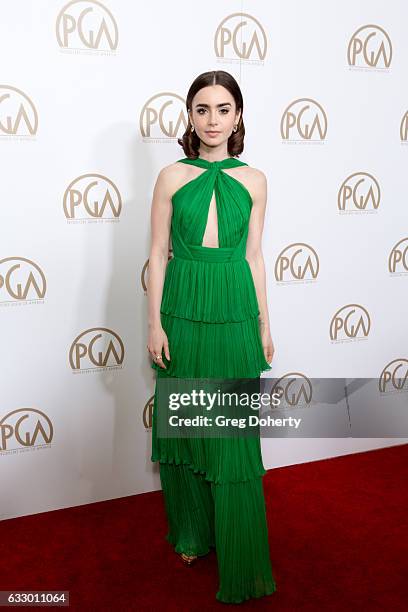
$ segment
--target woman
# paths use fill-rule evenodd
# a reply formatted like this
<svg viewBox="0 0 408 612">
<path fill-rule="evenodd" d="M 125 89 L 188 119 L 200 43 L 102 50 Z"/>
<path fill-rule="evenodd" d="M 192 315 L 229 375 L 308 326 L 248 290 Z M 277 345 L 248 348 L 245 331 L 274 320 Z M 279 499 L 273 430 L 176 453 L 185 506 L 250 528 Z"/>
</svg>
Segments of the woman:
<svg viewBox="0 0 408 612">
<path fill-rule="evenodd" d="M 244 149 L 243 99 L 235 78 L 225 71 L 213 71 L 200 74 L 191 85 L 187 97 L 188 127 L 180 142 L 186 157 L 160 170 L 154 189 L 151 215 L 152 231 L 148 285 L 149 307 L 149 329 L 148 348 L 157 377 L 238 379 L 259 377 L 262 371 L 270 370 L 274 349 L 270 332 L 261 241 L 266 203 L 266 179 L 264 174 L 236 158 Z M 157 384 L 156 380 L 152 435 L 152 461 L 159 461 L 161 481 L 169 527 L 167 538 L 186 564 L 190 564 L 215 546 L 220 582 L 216 597 L 220 602 L 236 603 L 273 593 L 276 589 L 271 569 L 262 476 L 266 471 L 263 465 L 259 437 L 201 438 L 167 438 L 157 436 Z M 172 240 L 173 256 L 168 263 L 169 236 Z"/>
</svg>

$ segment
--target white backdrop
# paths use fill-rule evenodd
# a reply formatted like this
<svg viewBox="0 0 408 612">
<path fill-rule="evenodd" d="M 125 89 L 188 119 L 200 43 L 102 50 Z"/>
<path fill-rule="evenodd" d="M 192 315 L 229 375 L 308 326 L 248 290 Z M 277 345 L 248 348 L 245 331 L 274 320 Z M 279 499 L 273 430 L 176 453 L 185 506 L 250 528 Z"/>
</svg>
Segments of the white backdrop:
<svg viewBox="0 0 408 612">
<path fill-rule="evenodd" d="M 406 375 L 407 355 L 407 180 L 408 44 L 406 34 L 408 8 L 403 0 L 329 3 L 324 1 L 221 1 L 199 6 L 183 0 L 172 3 L 156 0 L 143 5 L 120 0 L 63 2 L 58 0 L 2 2 L 0 104 L 1 208 L 0 301 L 1 339 L 0 475 L 1 481 L 0 518 L 7 518 L 160 489 L 157 465 L 150 463 L 151 417 L 154 376 L 147 353 L 147 298 L 145 293 L 150 243 L 150 209 L 153 186 L 160 168 L 185 156 L 176 139 L 183 133 L 187 119 L 184 101 L 189 85 L 199 73 L 217 68 L 232 72 L 243 90 L 246 137 L 242 160 L 264 171 L 268 178 L 268 202 L 263 241 L 272 336 L 276 350 L 270 377 L 281 377 L 297 371 L 306 377 L 340 376 L 381 378 L 385 368 Z M 268 468 L 406 442 L 406 439 L 342 439 L 262 440 L 264 464 Z M 342 326 L 336 339 L 329 335 L 333 321 Z"/>
</svg>

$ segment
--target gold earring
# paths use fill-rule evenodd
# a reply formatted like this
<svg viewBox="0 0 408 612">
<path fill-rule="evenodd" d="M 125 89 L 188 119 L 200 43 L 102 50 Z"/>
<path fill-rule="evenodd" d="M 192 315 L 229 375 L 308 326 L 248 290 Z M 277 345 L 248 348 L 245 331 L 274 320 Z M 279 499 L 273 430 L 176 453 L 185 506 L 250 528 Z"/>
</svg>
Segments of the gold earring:
<svg viewBox="0 0 408 612">
<path fill-rule="evenodd" d="M 191 127 L 191 132 L 195 131 L 194 130 L 194 126 Z"/>
</svg>

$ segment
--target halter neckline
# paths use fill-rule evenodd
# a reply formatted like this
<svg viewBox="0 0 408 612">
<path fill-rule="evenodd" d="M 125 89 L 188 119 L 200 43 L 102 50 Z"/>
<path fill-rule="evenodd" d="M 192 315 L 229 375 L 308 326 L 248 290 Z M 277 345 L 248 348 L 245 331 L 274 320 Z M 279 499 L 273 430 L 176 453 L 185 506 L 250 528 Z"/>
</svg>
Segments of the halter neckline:
<svg viewBox="0 0 408 612">
<path fill-rule="evenodd" d="M 198 159 L 205 162 L 209 164 L 213 164 L 222 163 L 228 160 L 232 159 L 236 159 L 235 157 L 231 156 L 220 160 L 216 160 L 212 161 L 212 162 L 204 158 L 200 157 L 196 158 Z"/>
<path fill-rule="evenodd" d="M 208 169 L 216 168 L 225 168 L 237 166 L 248 165 L 235 157 L 227 157 L 222 160 L 218 160 L 211 162 L 205 159 L 200 157 L 196 158 L 188 158 L 187 157 L 176 161 L 199 166 Z"/>
</svg>

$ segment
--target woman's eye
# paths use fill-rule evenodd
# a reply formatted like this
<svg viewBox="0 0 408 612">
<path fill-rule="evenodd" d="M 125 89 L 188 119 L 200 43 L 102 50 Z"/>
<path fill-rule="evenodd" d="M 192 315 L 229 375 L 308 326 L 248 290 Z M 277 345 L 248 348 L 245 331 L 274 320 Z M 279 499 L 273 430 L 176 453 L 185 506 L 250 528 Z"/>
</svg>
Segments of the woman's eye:
<svg viewBox="0 0 408 612">
<path fill-rule="evenodd" d="M 201 115 L 202 114 L 206 112 L 206 109 L 200 108 L 202 109 L 197 109 L 197 113 Z M 229 109 L 220 109 L 220 112 L 223 114 L 227 114 L 229 113 Z"/>
</svg>

